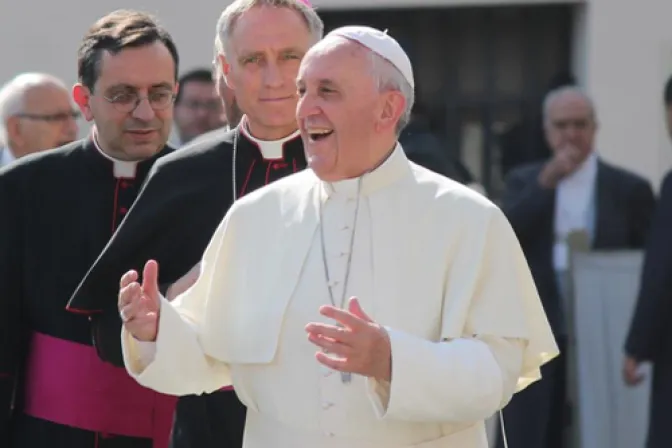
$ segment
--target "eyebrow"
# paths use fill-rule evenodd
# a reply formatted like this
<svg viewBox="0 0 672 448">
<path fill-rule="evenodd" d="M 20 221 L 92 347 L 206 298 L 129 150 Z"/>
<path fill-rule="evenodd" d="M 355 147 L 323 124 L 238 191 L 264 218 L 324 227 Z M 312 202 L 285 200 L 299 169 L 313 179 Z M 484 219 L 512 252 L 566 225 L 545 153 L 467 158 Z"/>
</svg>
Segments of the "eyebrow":
<svg viewBox="0 0 672 448">
<path fill-rule="evenodd" d="M 137 90 L 137 87 L 129 84 L 122 83 L 114 85 L 109 87 L 104 91 L 108 92 L 112 92 L 126 90 Z M 167 82 L 158 83 L 150 86 L 150 90 L 155 89 L 165 89 L 172 90 L 174 86 Z"/>
<path fill-rule="evenodd" d="M 338 88 L 339 86 L 337 83 L 330 79 L 326 78 L 322 78 L 317 81 L 318 86 L 323 87 L 327 87 Z M 305 85 L 305 81 L 301 79 L 297 79 L 296 83 L 298 88 Z"/>
<path fill-rule="evenodd" d="M 237 58 L 241 62 L 247 59 L 253 57 L 262 57 L 266 54 L 262 51 L 251 51 L 249 52 L 244 52 Z M 289 47 L 278 50 L 278 54 L 289 54 L 293 53 L 301 56 L 305 54 L 305 51 L 300 49 L 296 47 Z"/>
</svg>

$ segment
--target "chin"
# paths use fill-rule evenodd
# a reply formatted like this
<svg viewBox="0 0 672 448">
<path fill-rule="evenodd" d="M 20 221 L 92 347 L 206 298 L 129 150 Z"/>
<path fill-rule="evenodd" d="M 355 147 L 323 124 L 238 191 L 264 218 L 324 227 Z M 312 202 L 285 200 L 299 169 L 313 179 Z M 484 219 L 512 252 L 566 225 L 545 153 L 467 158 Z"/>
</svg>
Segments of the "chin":
<svg viewBox="0 0 672 448">
<path fill-rule="evenodd" d="M 307 167 L 313 171 L 318 178 L 324 181 L 333 181 L 334 174 L 332 164 L 325 163 L 317 157 L 313 156 L 309 156 L 307 163 Z"/>
<path fill-rule="evenodd" d="M 264 120 L 263 121 L 269 126 L 286 126 L 292 123 L 298 127 L 295 115 L 295 109 L 288 107 L 278 108 L 274 110 L 267 110 L 263 116 Z"/>
</svg>

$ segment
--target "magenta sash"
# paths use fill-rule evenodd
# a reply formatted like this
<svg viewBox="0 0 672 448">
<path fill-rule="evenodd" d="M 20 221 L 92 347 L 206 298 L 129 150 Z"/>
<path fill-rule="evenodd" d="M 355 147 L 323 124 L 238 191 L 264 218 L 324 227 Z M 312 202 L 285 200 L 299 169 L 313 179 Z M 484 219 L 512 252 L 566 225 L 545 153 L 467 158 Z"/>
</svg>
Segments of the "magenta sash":
<svg viewBox="0 0 672 448">
<path fill-rule="evenodd" d="M 124 369 L 105 363 L 99 359 L 93 347 L 34 332 L 27 365 L 24 413 L 33 417 L 85 430 L 113 435 L 153 439 L 153 448 L 167 448 L 170 434 L 177 397 L 160 394 L 139 385 Z"/>
</svg>

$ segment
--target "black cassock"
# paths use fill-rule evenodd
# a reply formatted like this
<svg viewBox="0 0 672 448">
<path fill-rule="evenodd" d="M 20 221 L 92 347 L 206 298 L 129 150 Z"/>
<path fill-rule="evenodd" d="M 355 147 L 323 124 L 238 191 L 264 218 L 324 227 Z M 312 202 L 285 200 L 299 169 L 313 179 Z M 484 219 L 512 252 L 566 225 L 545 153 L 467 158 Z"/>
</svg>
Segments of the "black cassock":
<svg viewBox="0 0 672 448">
<path fill-rule="evenodd" d="M 139 163 L 114 161 L 103 154 L 91 137 L 54 150 L 26 157 L 0 169 L 0 446 L 18 448 L 163 448 L 167 443 L 175 398 L 157 394 L 138 385 L 123 369 L 101 362 L 92 344 L 92 326 L 87 316 L 68 312 L 65 308 L 73 292 L 130 208 L 144 179 L 157 159 L 173 150 L 167 147 L 150 159 Z M 115 296 L 119 287 L 113 286 L 104 291 L 107 296 Z M 153 439 L 165 441 L 153 446 Z"/>
<path fill-rule="evenodd" d="M 305 168 L 306 161 L 301 140 L 297 133 L 280 142 L 262 142 L 249 137 L 242 123 L 237 129 L 213 131 L 156 164 L 137 200 L 127 217 L 80 285 L 69 304 L 70 308 L 90 313 L 98 329 L 95 342 L 104 359 L 117 365 L 122 365 L 120 342 L 120 321 L 117 309 L 117 294 L 111 295 L 107 291 L 118 287 L 121 276 L 129 269 L 141 271 L 144 263 L 151 258 L 158 261 L 160 286 L 165 295 L 166 288 L 185 274 L 199 261 L 214 232 L 234 200 L 233 162 L 235 152 L 235 197 L 240 197 L 267 184 Z M 181 397 L 178 402 L 173 429 L 171 448 L 238 448 L 242 446 L 245 408 L 230 388 L 207 395 Z"/>
</svg>

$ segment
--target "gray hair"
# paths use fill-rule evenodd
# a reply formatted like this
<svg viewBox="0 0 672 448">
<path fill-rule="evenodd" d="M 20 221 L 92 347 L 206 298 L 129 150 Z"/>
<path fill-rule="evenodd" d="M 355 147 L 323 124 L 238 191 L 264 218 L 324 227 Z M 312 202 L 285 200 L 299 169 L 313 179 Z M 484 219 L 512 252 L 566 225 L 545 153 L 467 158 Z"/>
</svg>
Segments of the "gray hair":
<svg viewBox="0 0 672 448">
<path fill-rule="evenodd" d="M 8 145 L 7 126 L 7 121 L 12 117 L 24 112 L 25 108 L 25 100 L 27 92 L 36 87 L 40 87 L 48 85 L 59 87 L 67 91 L 68 89 L 64 83 L 59 79 L 49 74 L 32 72 L 33 73 L 24 73 L 16 76 L 0 88 L 0 144 L 4 145 Z"/>
<path fill-rule="evenodd" d="M 389 90 L 399 91 L 403 96 L 405 100 L 405 104 L 403 112 L 396 127 L 397 136 L 399 136 L 403 130 L 408 124 L 411 118 L 411 113 L 415 99 L 415 95 L 414 90 L 403 74 L 390 62 L 373 51 L 367 49 L 375 84 L 380 92 L 391 91 Z"/>
<path fill-rule="evenodd" d="M 299 13 L 303 18 L 309 30 L 313 37 L 315 43 L 322 39 L 324 32 L 324 24 L 313 8 L 300 0 L 234 0 L 222 13 L 219 19 L 216 27 L 215 50 L 215 64 L 218 54 L 230 55 L 230 39 L 234 29 L 237 20 L 247 11 L 255 7 L 272 7 L 293 9 Z"/>
<path fill-rule="evenodd" d="M 549 117 L 550 111 L 556 100 L 567 95 L 575 95 L 580 97 L 586 101 L 591 111 L 591 117 L 594 121 L 596 117 L 596 112 L 594 103 L 591 97 L 583 89 L 578 86 L 572 85 L 568 85 L 550 91 L 544 98 L 542 112 L 543 110 L 543 118 L 544 124 L 547 124 Z"/>
</svg>

